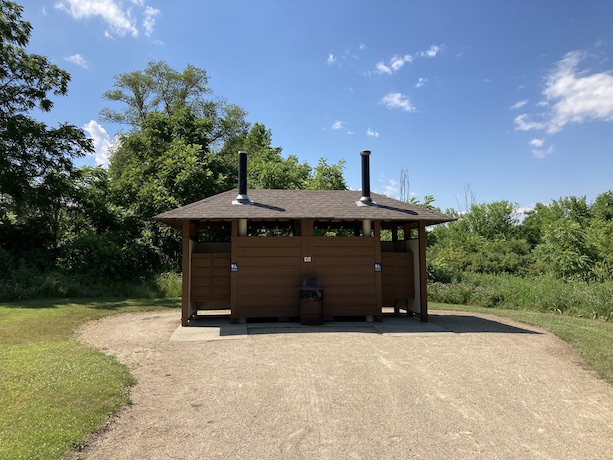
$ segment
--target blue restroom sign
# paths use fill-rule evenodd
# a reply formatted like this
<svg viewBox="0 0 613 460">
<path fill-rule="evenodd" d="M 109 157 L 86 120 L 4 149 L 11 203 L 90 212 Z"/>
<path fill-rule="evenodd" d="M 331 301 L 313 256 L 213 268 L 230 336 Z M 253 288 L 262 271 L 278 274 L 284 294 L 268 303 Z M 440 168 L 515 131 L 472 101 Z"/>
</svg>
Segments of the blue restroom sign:
<svg viewBox="0 0 613 460">
<path fill-rule="evenodd" d="M 382 264 L 380 262 L 376 262 L 374 265 L 374 268 L 375 272 L 381 272 L 382 268 Z"/>
<path fill-rule="evenodd" d="M 231 265 L 231 272 L 238 272 L 238 263 L 234 262 L 232 262 Z"/>
</svg>

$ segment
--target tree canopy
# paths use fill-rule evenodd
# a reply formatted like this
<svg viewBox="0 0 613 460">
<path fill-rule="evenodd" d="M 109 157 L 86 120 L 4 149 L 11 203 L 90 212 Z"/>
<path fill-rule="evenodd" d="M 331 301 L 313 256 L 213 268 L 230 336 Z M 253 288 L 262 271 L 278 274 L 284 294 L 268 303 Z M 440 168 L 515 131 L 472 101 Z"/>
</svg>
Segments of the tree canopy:
<svg viewBox="0 0 613 460">
<path fill-rule="evenodd" d="M 91 141 L 75 126 L 68 124 L 52 127 L 34 119 L 31 114 L 36 108 L 48 113 L 53 107 L 52 97 L 66 95 L 70 78 L 68 73 L 50 62 L 46 57 L 30 53 L 26 50 L 31 34 L 31 25 L 21 18 L 23 8 L 15 3 L 3 1 L 0 5 L 0 239 L 3 243 L 0 250 L 15 254 L 27 247 L 38 247 L 51 252 L 39 253 L 37 257 L 47 258 L 52 257 L 61 237 L 61 216 L 65 212 L 67 204 L 73 201 L 75 167 L 72 160 L 94 150 Z"/>
</svg>

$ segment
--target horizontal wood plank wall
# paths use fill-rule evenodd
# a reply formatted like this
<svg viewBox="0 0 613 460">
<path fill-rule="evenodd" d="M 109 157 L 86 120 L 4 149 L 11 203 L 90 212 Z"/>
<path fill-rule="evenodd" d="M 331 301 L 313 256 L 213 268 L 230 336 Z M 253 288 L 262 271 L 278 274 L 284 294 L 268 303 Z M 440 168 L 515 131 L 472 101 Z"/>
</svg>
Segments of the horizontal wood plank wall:
<svg viewBox="0 0 613 460">
<path fill-rule="evenodd" d="M 382 255 L 382 269 L 383 301 L 385 306 L 396 306 L 398 301 L 405 302 L 415 298 L 414 277 L 413 253 L 409 252 L 405 253 L 394 253 L 384 252 Z"/>
<path fill-rule="evenodd" d="M 192 301 L 195 305 L 197 309 L 222 309 L 230 308 L 230 254 L 226 253 L 192 253 L 192 285 L 191 289 Z"/>
<path fill-rule="evenodd" d="M 232 316 L 239 318 L 268 317 L 294 317 L 299 316 L 299 289 L 303 280 L 302 271 L 302 237 L 235 237 L 236 253 L 232 260 L 238 263 L 236 312 L 232 311 Z"/>
<path fill-rule="evenodd" d="M 310 270 L 310 276 L 318 278 L 323 286 L 324 290 L 324 316 L 355 316 L 380 315 L 381 311 L 377 307 L 376 274 L 374 267 L 376 253 L 375 244 L 379 244 L 378 238 L 368 237 L 310 237 L 309 244 L 309 254 L 312 258 Z"/>
</svg>

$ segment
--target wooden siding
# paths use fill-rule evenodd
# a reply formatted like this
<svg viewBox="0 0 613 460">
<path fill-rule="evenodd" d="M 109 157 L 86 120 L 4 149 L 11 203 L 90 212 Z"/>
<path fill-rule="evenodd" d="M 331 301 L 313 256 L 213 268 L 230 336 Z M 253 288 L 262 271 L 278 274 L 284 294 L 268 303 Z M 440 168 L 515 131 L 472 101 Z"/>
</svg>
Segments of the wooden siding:
<svg viewBox="0 0 613 460">
<path fill-rule="evenodd" d="M 308 248 L 312 261 L 309 265 L 309 275 L 319 279 L 324 288 L 324 316 L 376 316 L 382 314 L 378 304 L 376 283 L 378 274 L 374 269 L 374 265 L 377 253 L 375 245 L 379 243 L 378 238 L 368 237 L 309 237 Z"/>
<path fill-rule="evenodd" d="M 403 253 L 394 253 L 386 252 L 382 254 L 382 273 L 383 301 L 384 305 L 391 306 L 396 306 L 398 302 L 405 303 L 415 298 L 414 279 L 414 268 L 413 253 L 409 252 Z"/>
<path fill-rule="evenodd" d="M 292 317 L 299 316 L 299 288 L 302 282 L 302 242 L 300 237 L 235 237 L 236 251 L 232 261 L 238 263 L 238 272 L 232 274 L 236 279 L 236 308 L 232 312 L 232 316 L 238 318 L 263 317 Z"/>
<path fill-rule="evenodd" d="M 191 300 L 197 309 L 205 309 L 230 308 L 230 253 L 192 253 Z"/>
</svg>

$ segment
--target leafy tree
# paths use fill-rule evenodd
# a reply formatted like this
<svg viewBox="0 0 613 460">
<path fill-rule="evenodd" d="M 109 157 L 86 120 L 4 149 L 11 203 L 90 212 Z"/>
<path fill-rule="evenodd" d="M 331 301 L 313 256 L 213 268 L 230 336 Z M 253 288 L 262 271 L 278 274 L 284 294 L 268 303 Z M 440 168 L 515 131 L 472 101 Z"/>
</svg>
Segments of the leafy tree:
<svg viewBox="0 0 613 460">
<path fill-rule="evenodd" d="M 468 212 L 463 214 L 455 213 L 458 220 L 443 226 L 438 226 L 431 231 L 428 237 L 429 257 L 433 266 L 440 267 L 457 274 L 464 271 L 482 273 L 503 273 L 524 274 L 528 271 L 532 261 L 529 244 L 518 235 L 518 222 L 514 210 L 514 205 L 506 201 L 498 201 L 490 203 L 480 204 L 473 203 Z"/>
<path fill-rule="evenodd" d="M 13 2 L 1 1 L 0 7 L 0 240 L 16 257 L 27 248 L 18 245 L 26 241 L 28 250 L 45 249 L 55 250 L 59 244 L 63 216 L 71 203 L 75 168 L 72 160 L 94 150 L 93 146 L 81 130 L 72 125 L 64 124 L 54 128 L 32 118 L 30 114 L 35 108 L 49 113 L 53 106 L 52 96 L 62 96 L 66 94 L 70 75 L 52 63 L 44 56 L 28 53 L 26 49 L 31 33 L 31 25 L 21 19 L 23 8 Z"/>
<path fill-rule="evenodd" d="M 311 172 L 311 167 L 305 162 L 300 164 L 297 156 L 291 155 L 284 159 L 281 154 L 282 150 L 280 147 L 271 147 L 272 139 L 271 131 L 262 124 L 255 123 L 246 137 L 243 147 L 249 154 L 248 167 L 248 183 L 250 188 L 277 189 L 299 189 L 303 187 Z"/>
<path fill-rule="evenodd" d="M 341 160 L 336 164 L 332 165 L 328 165 L 327 160 L 321 157 L 311 176 L 306 182 L 305 188 L 315 190 L 346 190 L 347 186 L 343 174 L 343 170 L 345 165 L 345 161 Z"/>
<path fill-rule="evenodd" d="M 569 217 L 564 217 L 550 224 L 543 229 L 542 243 L 536 246 L 534 252 L 536 261 L 544 267 L 546 271 L 564 279 L 578 279 L 589 280 L 591 276 L 591 270 L 594 264 L 596 257 L 594 249 L 588 242 L 585 231 L 578 222 Z"/>
</svg>

